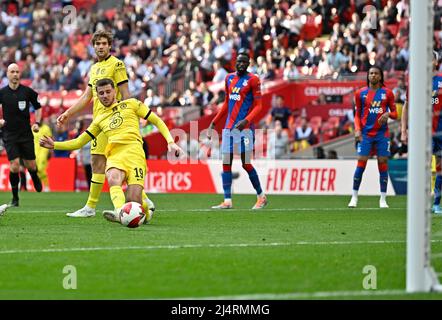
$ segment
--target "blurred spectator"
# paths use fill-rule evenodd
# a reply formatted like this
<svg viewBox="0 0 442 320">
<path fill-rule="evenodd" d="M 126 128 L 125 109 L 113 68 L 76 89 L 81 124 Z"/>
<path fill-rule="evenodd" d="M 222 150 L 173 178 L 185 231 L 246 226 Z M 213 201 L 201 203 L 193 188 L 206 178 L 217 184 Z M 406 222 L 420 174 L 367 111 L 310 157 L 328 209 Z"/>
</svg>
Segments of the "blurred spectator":
<svg viewBox="0 0 442 320">
<path fill-rule="evenodd" d="M 46 79 L 42 78 L 40 74 L 36 74 L 31 84 L 31 86 L 34 90 L 38 92 L 41 91 L 45 91 L 48 89 L 48 85 Z"/>
<path fill-rule="evenodd" d="M 312 101 L 312 105 L 324 105 L 328 103 L 327 98 L 327 97 L 324 93 L 320 93 L 317 99 Z"/>
<path fill-rule="evenodd" d="M 314 155 L 316 159 L 323 159 L 327 158 L 325 156 L 325 152 L 323 148 L 324 147 L 318 146 L 313 149 Z"/>
<path fill-rule="evenodd" d="M 350 67 L 350 61 L 345 61 L 347 62 L 342 63 L 340 67 L 338 73 L 338 77 L 340 78 L 344 78 L 353 75 L 353 72 L 351 68 Z"/>
<path fill-rule="evenodd" d="M 319 62 L 317 70 L 316 76 L 318 79 L 327 77 L 328 76 L 332 74 L 332 69 L 328 63 L 327 54 L 324 50 L 322 53 L 322 56 Z"/>
<path fill-rule="evenodd" d="M 198 98 L 198 103 L 204 108 L 217 102 L 214 99 L 214 95 L 208 88 L 207 83 L 203 82 L 201 82 L 197 89 L 196 94 Z"/>
<path fill-rule="evenodd" d="M 136 75 L 136 73 L 131 70 L 129 73 L 129 79 L 128 83 L 129 91 L 130 92 L 132 96 L 137 97 L 139 96 L 144 88 L 142 80 Z"/>
<path fill-rule="evenodd" d="M 284 99 L 281 95 L 276 95 L 274 105 L 270 112 L 272 121 L 277 122 L 275 121 L 280 121 L 281 125 L 283 129 L 288 129 L 288 125 L 289 117 L 290 117 L 292 113 L 290 109 L 284 104 Z"/>
<path fill-rule="evenodd" d="M 161 105 L 161 101 L 159 96 L 158 96 L 154 93 L 153 89 L 149 88 L 147 90 L 146 97 L 143 103 L 149 107 L 157 107 Z"/>
<path fill-rule="evenodd" d="M 385 61 L 383 65 L 383 69 L 385 72 L 404 71 L 407 69 L 407 64 L 404 58 L 403 57 L 398 55 L 397 50 L 394 46 L 387 56 L 387 58 Z"/>
<path fill-rule="evenodd" d="M 327 64 L 329 65 L 332 72 L 337 72 L 342 64 L 348 61 L 348 58 L 343 55 L 338 49 L 336 45 L 332 45 L 331 50 L 327 55 Z"/>
<path fill-rule="evenodd" d="M 332 150 L 328 150 L 327 155 L 327 159 L 338 159 L 338 156 L 336 150 L 330 149 Z"/>
<path fill-rule="evenodd" d="M 215 84 L 216 83 L 224 82 L 226 77 L 228 73 L 224 68 L 219 61 L 215 61 L 214 65 L 213 63 L 214 72 L 215 72 L 213 77 L 212 80 Z"/>
<path fill-rule="evenodd" d="M 299 78 L 299 72 L 293 62 L 289 60 L 286 62 L 286 65 L 283 72 L 283 79 L 288 81 L 295 80 Z"/>
<path fill-rule="evenodd" d="M 79 151 L 77 155 L 77 160 L 82 164 L 85 174 L 87 183 L 89 188 L 91 184 L 92 175 L 91 158 L 90 150 L 91 146 L 90 142 L 89 141 L 87 144 L 82 147 Z"/>
<path fill-rule="evenodd" d="M 354 111 L 352 110 L 350 110 L 345 113 L 345 115 L 340 119 L 337 136 L 338 134 L 338 136 L 346 134 L 351 133 L 353 129 L 354 119 Z"/>
<path fill-rule="evenodd" d="M 399 77 L 398 80 L 397 85 L 393 90 L 393 92 L 395 96 L 395 102 L 403 104 L 405 102 L 407 93 L 407 88 L 405 83 L 405 79 L 403 77 Z"/>
<path fill-rule="evenodd" d="M 68 140 L 68 131 L 65 125 L 62 127 L 57 127 L 55 133 L 54 137 L 54 141 L 64 141 Z M 71 157 L 70 156 L 70 151 L 62 150 L 54 150 L 54 157 L 67 158 Z"/>
<path fill-rule="evenodd" d="M 288 151 L 288 146 L 289 138 L 287 132 L 282 128 L 281 121 L 277 120 L 274 122 L 274 126 L 273 130 L 269 130 L 268 136 L 267 147 L 267 159 L 280 159 L 287 155 Z"/>
<path fill-rule="evenodd" d="M 295 151 L 307 148 L 309 146 L 314 144 L 316 140 L 316 138 L 313 132 L 313 129 L 309 125 L 307 120 L 304 116 L 301 120 L 301 124 L 295 130 L 295 148 L 294 146 Z"/>
<path fill-rule="evenodd" d="M 67 65 L 63 68 L 63 72 L 60 78 L 60 90 L 76 90 L 81 89 L 81 85 L 82 86 L 84 81 L 79 70 L 78 71 L 77 65 L 74 59 L 70 59 Z"/>
</svg>

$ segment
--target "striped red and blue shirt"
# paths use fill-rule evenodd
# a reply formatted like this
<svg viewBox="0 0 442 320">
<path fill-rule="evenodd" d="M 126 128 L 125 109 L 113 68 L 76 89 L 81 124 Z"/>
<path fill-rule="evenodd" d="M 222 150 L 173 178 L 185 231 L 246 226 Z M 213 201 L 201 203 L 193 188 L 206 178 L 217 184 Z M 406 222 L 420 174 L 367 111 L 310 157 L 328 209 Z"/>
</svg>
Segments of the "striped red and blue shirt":
<svg viewBox="0 0 442 320">
<path fill-rule="evenodd" d="M 388 124 L 380 125 L 378 121 L 379 119 L 384 113 L 389 112 L 389 118 L 393 119 L 397 119 L 398 114 L 396 108 L 394 95 L 391 89 L 384 87 L 375 90 L 365 87 L 356 91 L 355 96 L 356 111 L 355 114 L 355 131 L 361 131 L 363 136 L 374 137 L 384 136 L 385 137 L 389 137 L 389 133 Z"/>
<path fill-rule="evenodd" d="M 442 133 L 442 74 L 438 74 L 433 76 L 432 83 L 432 107 L 433 111 L 432 116 L 432 134 L 441 137 Z"/>
<path fill-rule="evenodd" d="M 225 79 L 225 90 L 226 94 L 224 103 L 221 109 L 212 122 L 216 124 L 223 116 L 227 114 L 227 118 L 223 129 L 233 129 L 236 124 L 243 119 L 247 119 L 249 123 L 247 127 L 253 127 L 253 124 L 262 108 L 261 85 L 259 77 L 251 73 L 247 73 L 242 76 L 238 76 L 236 72 L 227 75 Z"/>
<path fill-rule="evenodd" d="M 435 74 L 432 79 L 432 95 L 431 99 L 432 109 L 432 134 L 439 137 L 442 136 L 442 74 Z M 407 90 L 406 98 L 407 102 L 409 101 L 409 91 Z"/>
</svg>

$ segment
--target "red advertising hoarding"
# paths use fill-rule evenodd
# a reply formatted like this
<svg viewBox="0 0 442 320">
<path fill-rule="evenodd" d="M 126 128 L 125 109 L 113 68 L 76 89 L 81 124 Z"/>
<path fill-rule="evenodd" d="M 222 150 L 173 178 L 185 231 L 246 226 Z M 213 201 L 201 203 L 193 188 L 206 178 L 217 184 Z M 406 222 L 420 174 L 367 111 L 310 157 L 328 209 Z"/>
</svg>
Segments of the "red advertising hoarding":
<svg viewBox="0 0 442 320">
<path fill-rule="evenodd" d="M 47 170 L 49 179 L 49 187 L 51 191 L 75 191 L 76 159 L 66 158 L 50 158 Z M 2 156 L 0 159 L 0 191 L 10 191 L 9 176 L 9 162 L 7 157 Z M 27 184 L 28 190 L 33 191 L 32 180 L 28 173 L 27 181 L 28 185 Z"/>
</svg>

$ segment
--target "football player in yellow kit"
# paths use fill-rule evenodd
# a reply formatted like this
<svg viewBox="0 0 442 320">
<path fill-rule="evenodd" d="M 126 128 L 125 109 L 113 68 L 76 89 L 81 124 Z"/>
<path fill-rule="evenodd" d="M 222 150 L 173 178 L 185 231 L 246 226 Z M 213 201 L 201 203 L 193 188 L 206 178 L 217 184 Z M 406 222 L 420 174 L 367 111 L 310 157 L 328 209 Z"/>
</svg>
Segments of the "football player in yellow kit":
<svg viewBox="0 0 442 320">
<path fill-rule="evenodd" d="M 97 81 L 101 79 L 108 78 L 113 81 L 116 91 L 116 98 L 122 100 L 129 99 L 130 95 L 128 87 L 128 80 L 126 68 L 123 62 L 110 54 L 111 47 L 113 39 L 112 33 L 104 30 L 98 30 L 93 35 L 91 41 L 98 61 L 91 66 L 89 73 L 89 81 L 86 89 L 80 98 L 76 103 L 57 118 L 57 127 L 67 123 L 68 119 L 82 110 L 93 100 L 93 117 L 96 118 L 100 113 L 102 107 L 97 98 L 96 85 Z M 82 208 L 74 212 L 66 214 L 70 217 L 89 217 L 95 215 L 95 211 L 102 189 L 105 178 L 106 159 L 105 154 L 107 139 L 104 134 L 100 134 L 91 142 L 91 156 L 92 176 L 89 196 L 86 205 Z"/>
<path fill-rule="evenodd" d="M 34 146 L 36 158 L 37 169 L 37 173 L 43 185 L 43 189 L 46 193 L 50 190 L 48 177 L 47 172 L 48 163 L 50 152 L 48 149 L 40 147 L 39 142 L 40 138 L 44 136 L 52 136 L 52 131 L 47 122 L 47 120 L 44 116 L 41 123 L 39 133 L 33 132 L 34 138 Z"/>
<path fill-rule="evenodd" d="M 110 79 L 99 79 L 96 84 L 97 96 L 103 109 L 84 133 L 75 139 L 61 142 L 54 142 L 52 138 L 46 136 L 40 139 L 40 145 L 48 149 L 67 150 L 78 149 L 88 142 L 96 138 L 100 133 L 105 135 L 108 141 L 105 153 L 107 160 L 105 173 L 110 187 L 110 194 L 115 210 L 103 212 L 105 218 L 111 221 L 118 221 L 119 211 L 125 202 L 134 201 L 142 204 L 145 211 L 149 212 L 147 203 L 144 199 L 144 179 L 147 171 L 145 156 L 142 146 L 142 139 L 139 128 L 139 118 L 144 118 L 156 126 L 168 143 L 168 151 L 176 154 L 182 154 L 182 150 L 174 141 L 165 123 L 143 103 L 136 99 L 117 101 L 114 82 Z M 122 186 L 125 181 L 127 185 L 126 196 L 123 191 Z M 151 219 L 148 215 L 146 222 Z"/>
</svg>

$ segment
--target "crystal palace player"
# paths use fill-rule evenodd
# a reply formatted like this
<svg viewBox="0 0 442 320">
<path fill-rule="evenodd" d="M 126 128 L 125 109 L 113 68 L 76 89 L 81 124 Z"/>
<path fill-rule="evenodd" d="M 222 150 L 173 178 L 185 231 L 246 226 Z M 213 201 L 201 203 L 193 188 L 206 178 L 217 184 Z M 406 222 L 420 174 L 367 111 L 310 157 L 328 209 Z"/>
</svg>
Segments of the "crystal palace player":
<svg viewBox="0 0 442 320">
<path fill-rule="evenodd" d="M 222 143 L 223 165 L 222 181 L 224 192 L 224 201 L 219 205 L 211 207 L 214 209 L 228 209 L 232 208 L 231 186 L 232 184 L 232 162 L 235 149 L 239 150 L 241 157 L 242 165 L 248 174 L 251 182 L 257 194 L 257 201 L 252 209 L 261 209 L 267 204 L 267 200 L 262 190 L 257 172 L 250 162 L 253 149 L 254 137 L 253 124 L 262 107 L 260 81 L 257 76 L 246 71 L 249 65 L 249 58 L 246 52 L 240 50 L 236 62 L 236 72 L 228 74 L 225 79 L 225 85 L 226 95 L 224 103 L 220 111 L 213 120 L 209 127 L 208 134 L 210 140 L 212 130 L 219 121 L 227 114 L 227 118 L 222 133 Z"/>
<path fill-rule="evenodd" d="M 367 75 L 367 87 L 357 90 L 355 94 L 355 102 L 356 106 L 355 119 L 355 139 L 358 155 L 357 167 L 354 174 L 353 193 L 351 200 L 347 207 L 357 207 L 359 186 L 370 154 L 373 150 L 377 151 L 378 168 L 380 175 L 380 184 L 381 196 L 379 204 L 380 208 L 389 208 L 386 199 L 386 194 L 388 179 L 388 166 L 387 162 L 390 154 L 390 138 L 388 126 L 388 118 L 397 119 L 397 114 L 393 92 L 384 86 L 383 70 L 377 66 L 371 66 Z"/>
<path fill-rule="evenodd" d="M 433 203 L 432 211 L 437 214 L 442 214 L 442 208 L 440 207 L 442 183 L 442 119 L 441 115 L 442 107 L 442 74 L 437 72 L 439 65 L 439 54 L 435 51 L 433 51 L 433 71 L 434 75 L 432 81 L 432 112 L 433 110 L 432 119 L 432 152 L 436 159 L 436 178 L 434 188 L 434 205 Z M 407 127 L 408 121 L 408 102 L 405 101 L 402 113 L 401 124 L 401 140 L 404 144 L 408 142 L 408 131 Z"/>
</svg>

